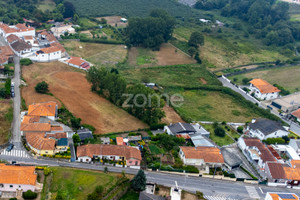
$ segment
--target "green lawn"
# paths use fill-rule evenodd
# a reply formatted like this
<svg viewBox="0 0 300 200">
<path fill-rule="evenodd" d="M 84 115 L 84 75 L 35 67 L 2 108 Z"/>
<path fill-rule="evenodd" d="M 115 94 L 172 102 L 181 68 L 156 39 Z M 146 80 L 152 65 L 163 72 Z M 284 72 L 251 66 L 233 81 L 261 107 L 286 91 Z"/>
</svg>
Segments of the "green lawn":
<svg viewBox="0 0 300 200">
<path fill-rule="evenodd" d="M 127 69 L 120 69 L 120 73 L 125 77 L 128 82 L 133 83 L 142 83 L 143 78 L 147 78 L 149 82 L 154 82 L 158 84 L 163 87 L 177 86 L 178 87 L 196 87 L 203 84 L 212 85 L 220 85 L 220 83 L 214 75 L 207 70 L 201 65 L 193 64 L 189 64 L 187 65 L 179 65 L 171 66 L 157 67 L 139 68 L 135 69 L 131 68 Z"/>
<path fill-rule="evenodd" d="M 111 187 L 115 183 L 117 179 L 116 174 L 106 174 L 101 172 L 95 171 L 88 171 L 76 169 L 69 168 L 51 167 L 53 173 L 53 177 L 52 182 L 50 187 L 50 191 L 52 194 L 52 199 L 54 200 L 57 193 L 59 192 L 68 199 L 85 200 L 87 199 L 87 195 L 93 192 L 97 185 L 101 185 L 107 188 Z"/>
<path fill-rule="evenodd" d="M 225 135 L 225 137 L 220 137 L 215 135 L 213 126 L 211 125 L 206 124 L 202 124 L 205 129 L 211 133 L 210 135 L 210 139 L 214 141 L 217 145 L 222 146 L 231 144 L 235 142 L 235 141 L 231 139 L 228 135 Z"/>
<path fill-rule="evenodd" d="M 188 119 L 192 121 L 216 121 L 220 122 L 224 121 L 229 122 L 245 122 L 249 121 L 253 118 L 258 117 L 257 115 L 253 113 L 250 109 L 245 108 L 239 104 L 240 103 L 232 99 L 232 97 L 226 94 L 218 92 L 205 91 L 201 90 L 195 91 L 178 91 L 176 92 L 183 96 L 184 100 L 183 105 L 179 107 L 175 108 L 180 115 L 184 119 Z"/>
<path fill-rule="evenodd" d="M 299 77 L 300 71 L 300 66 L 293 66 L 291 67 L 286 67 L 276 68 L 264 70 L 260 70 L 252 72 L 234 76 L 229 77 L 230 81 L 231 80 L 237 79 L 236 83 L 241 85 L 242 84 L 242 79 L 245 78 L 260 78 L 265 80 L 272 84 L 277 84 L 283 87 L 291 92 L 295 92 L 299 90 L 300 90 L 300 81 Z"/>
<path fill-rule="evenodd" d="M 52 0 L 39 0 L 38 6 L 37 4 L 38 9 L 42 10 L 44 12 L 47 10 L 52 11 L 54 10 L 56 5 L 54 1 Z"/>
<path fill-rule="evenodd" d="M 139 198 L 139 193 L 132 190 L 128 190 L 126 194 L 125 192 L 125 195 L 120 198 L 120 200 L 138 200 Z"/>
<path fill-rule="evenodd" d="M 152 64 L 156 64 L 157 62 L 156 57 L 155 59 L 155 55 L 151 50 L 151 49 L 142 48 L 138 48 L 138 55 L 136 60 L 136 64 L 139 65 Z"/>
</svg>

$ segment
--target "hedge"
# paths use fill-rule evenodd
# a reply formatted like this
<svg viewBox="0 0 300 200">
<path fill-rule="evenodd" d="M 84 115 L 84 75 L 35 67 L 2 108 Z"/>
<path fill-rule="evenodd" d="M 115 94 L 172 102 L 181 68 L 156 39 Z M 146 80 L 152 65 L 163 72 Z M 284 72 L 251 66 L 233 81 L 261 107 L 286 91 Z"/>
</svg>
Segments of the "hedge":
<svg viewBox="0 0 300 200">
<path fill-rule="evenodd" d="M 98 39 L 84 38 L 80 38 L 80 42 L 84 42 L 95 43 L 112 44 L 117 44 L 115 45 L 120 44 L 124 44 L 124 42 L 117 41 L 107 40 Z"/>
</svg>

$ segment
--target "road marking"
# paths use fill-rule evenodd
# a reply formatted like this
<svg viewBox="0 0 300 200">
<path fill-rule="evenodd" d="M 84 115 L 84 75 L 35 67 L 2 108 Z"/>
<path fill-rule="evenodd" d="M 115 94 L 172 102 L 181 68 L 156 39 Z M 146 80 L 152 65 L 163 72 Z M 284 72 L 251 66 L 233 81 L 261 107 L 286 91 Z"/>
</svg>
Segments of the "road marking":
<svg viewBox="0 0 300 200">
<path fill-rule="evenodd" d="M 10 152 L 6 151 L 6 149 L 2 151 L 1 154 L 2 155 L 10 156 L 15 157 L 22 157 L 29 158 L 29 155 L 23 150 L 11 150 Z"/>
<path fill-rule="evenodd" d="M 264 194 L 263 190 L 262 190 L 260 186 L 259 188 L 262 194 Z"/>
<path fill-rule="evenodd" d="M 257 191 L 254 186 L 245 186 L 246 189 L 250 197 L 250 198 L 259 199 L 260 197 L 258 193 L 257 192 Z"/>
<path fill-rule="evenodd" d="M 238 200 L 236 199 L 235 199 L 223 196 L 218 196 L 220 195 L 214 196 L 204 195 L 204 198 L 210 200 Z"/>
</svg>

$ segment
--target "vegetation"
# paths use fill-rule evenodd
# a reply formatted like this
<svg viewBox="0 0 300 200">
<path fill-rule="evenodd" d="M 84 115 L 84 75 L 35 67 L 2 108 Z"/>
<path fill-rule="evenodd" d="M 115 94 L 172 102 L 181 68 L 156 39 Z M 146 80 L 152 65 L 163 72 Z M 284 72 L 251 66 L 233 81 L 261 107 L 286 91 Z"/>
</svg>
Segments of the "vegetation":
<svg viewBox="0 0 300 200">
<path fill-rule="evenodd" d="M 137 192 L 133 190 L 129 190 L 125 193 L 126 194 L 119 199 L 122 200 L 138 200 L 139 198 L 139 192 Z"/>
<path fill-rule="evenodd" d="M 10 98 L 11 92 L 11 79 L 9 78 L 7 78 L 5 84 L 5 96 L 6 98 Z"/>
<path fill-rule="evenodd" d="M 45 94 L 49 92 L 48 84 L 44 81 L 43 81 L 39 83 L 35 86 L 35 91 L 39 93 Z"/>
<path fill-rule="evenodd" d="M 96 187 L 93 193 L 89 194 L 87 199 L 90 200 L 102 199 L 104 194 L 104 187 L 101 185 L 100 185 Z"/>
<path fill-rule="evenodd" d="M 206 130 L 210 132 L 210 139 L 215 142 L 218 146 L 223 146 L 231 144 L 235 142 L 235 141 L 231 139 L 228 135 L 223 136 L 225 137 L 220 137 L 215 134 L 214 129 L 215 129 L 213 125 L 203 124 L 202 125 Z"/>
<path fill-rule="evenodd" d="M 168 13 L 163 10 L 158 9 L 151 12 L 149 17 L 145 18 L 131 18 L 128 25 L 127 30 L 128 41 L 126 42 L 129 47 L 130 45 L 137 46 L 142 45 L 143 47 L 156 49 L 158 50 L 160 46 L 163 42 L 167 42 L 171 37 L 173 29 L 175 25 L 175 19 L 171 17 Z"/>
<path fill-rule="evenodd" d="M 13 110 L 12 106 L 10 102 L 6 100 L 0 100 L 0 144 L 4 144 L 8 142 L 10 138 L 10 131 L 11 125 L 13 118 Z"/>
<path fill-rule="evenodd" d="M 240 126 L 237 128 L 237 132 L 241 134 L 243 133 L 244 128 L 241 126 Z"/>
<path fill-rule="evenodd" d="M 263 140 L 263 142 L 269 144 L 267 145 L 276 144 L 286 144 L 286 140 L 282 138 L 268 138 L 265 140 Z"/>
<path fill-rule="evenodd" d="M 214 130 L 215 135 L 221 137 L 225 137 L 225 131 L 223 127 L 219 126 L 217 126 Z"/>
<path fill-rule="evenodd" d="M 34 192 L 30 190 L 29 190 L 25 192 L 23 192 L 22 197 L 25 199 L 36 199 L 37 197 L 37 193 Z"/>
<path fill-rule="evenodd" d="M 140 192 L 145 190 L 146 184 L 146 176 L 143 170 L 139 170 L 137 174 L 133 179 L 131 183 L 131 186 L 133 190 Z"/>
<path fill-rule="evenodd" d="M 22 58 L 20 61 L 20 65 L 23 66 L 27 66 L 33 63 L 32 62 L 29 58 L 28 58 Z"/>
</svg>

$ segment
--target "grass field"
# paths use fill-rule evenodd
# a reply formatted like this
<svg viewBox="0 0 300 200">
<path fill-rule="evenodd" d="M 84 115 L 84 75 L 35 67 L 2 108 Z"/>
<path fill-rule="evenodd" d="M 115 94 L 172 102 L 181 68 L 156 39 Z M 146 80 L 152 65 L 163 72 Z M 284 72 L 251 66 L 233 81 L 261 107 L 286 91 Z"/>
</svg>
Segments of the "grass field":
<svg viewBox="0 0 300 200">
<path fill-rule="evenodd" d="M 184 119 L 187 118 L 191 119 L 193 121 L 216 121 L 220 122 L 224 121 L 229 122 L 245 122 L 259 116 L 252 114 L 251 110 L 245 108 L 240 105 L 236 102 L 229 96 L 225 94 L 217 92 L 203 91 L 198 91 L 186 91 L 176 92 L 183 96 L 184 100 L 183 105 L 180 107 L 176 108 L 178 112 Z"/>
<path fill-rule="evenodd" d="M 215 135 L 213 126 L 211 125 L 206 124 L 202 124 L 205 129 L 210 132 L 210 139 L 214 141 L 218 146 L 222 146 L 231 144 L 235 142 L 235 141 L 231 139 L 228 135 L 225 135 L 225 137 L 220 137 L 216 135 Z"/>
<path fill-rule="evenodd" d="M 300 81 L 299 77 L 300 71 L 300 66 L 294 66 L 290 67 L 285 67 L 262 70 L 252 72 L 234 76 L 227 77 L 231 80 L 237 79 L 236 83 L 241 85 L 242 84 L 242 79 L 245 78 L 261 78 L 267 81 L 272 84 L 277 84 L 283 87 L 291 92 L 295 92 L 300 90 Z"/>
<path fill-rule="evenodd" d="M 232 30 L 228 28 L 222 27 L 224 33 L 222 33 L 223 37 L 218 37 L 218 34 L 213 35 L 211 34 L 205 34 L 205 45 L 200 47 L 200 56 L 204 63 L 210 63 L 206 66 L 213 68 L 214 70 L 231 67 L 239 65 L 257 62 L 272 61 L 276 61 L 277 59 L 284 60 L 288 59 L 277 51 L 279 50 L 270 49 L 260 44 L 261 42 L 252 38 L 243 39 L 239 38 L 234 38 L 227 36 Z M 174 37 L 177 38 L 177 44 L 181 41 L 188 41 L 190 36 L 193 31 L 201 31 L 203 27 L 196 26 L 192 28 L 180 26 L 174 30 Z M 183 48 L 188 48 L 183 45 Z"/>
<path fill-rule="evenodd" d="M 121 62 L 125 60 L 127 55 L 127 50 L 123 48 L 125 47 L 122 45 L 113 45 L 94 43 L 86 43 L 74 41 L 67 41 L 69 42 L 64 42 L 63 44 L 66 49 L 71 56 L 77 56 L 82 57 L 95 65 L 113 65 L 119 62 Z"/>
<path fill-rule="evenodd" d="M 113 185 L 117 180 L 117 174 L 113 174 L 111 173 L 107 174 L 97 171 L 91 171 L 93 170 L 88 171 L 76 169 L 67 168 L 51 167 L 53 173 L 53 177 L 52 182 L 50 188 L 51 196 L 51 200 L 55 200 L 56 194 L 59 192 L 63 194 L 67 199 L 86 200 L 88 194 L 92 193 L 97 186 L 101 185 L 107 189 Z"/>
<path fill-rule="evenodd" d="M 132 66 L 140 67 L 159 66 L 175 65 L 180 64 L 189 64 L 196 63 L 196 61 L 189 56 L 184 53 L 180 50 L 177 49 L 172 45 L 168 43 L 163 43 L 165 44 L 162 44 L 159 51 L 153 51 L 150 49 L 140 48 L 134 47 L 129 50 L 128 61 L 128 63 Z"/>
<path fill-rule="evenodd" d="M 61 100 L 68 110 L 73 113 L 74 116 L 81 118 L 83 124 L 92 124 L 96 129 L 95 133 L 97 134 L 126 131 L 135 130 L 148 127 L 148 126 L 122 109 L 117 107 L 104 98 L 91 91 L 91 85 L 87 81 L 84 73 L 78 72 L 78 69 L 70 67 L 60 62 L 53 62 L 49 63 L 38 63 L 28 66 L 22 68 L 23 76 L 29 86 L 22 88 L 22 95 L 27 105 L 39 102 L 53 101 L 60 102 L 55 97 Z M 49 85 L 49 90 L 54 96 L 36 93 L 34 89 L 35 85 L 42 81 L 46 81 Z"/>
<path fill-rule="evenodd" d="M 139 193 L 132 190 L 128 190 L 126 194 L 119 199 L 122 200 L 138 200 L 139 198 Z"/>
<path fill-rule="evenodd" d="M 0 99 L 0 144 L 4 144 L 4 143 L 8 142 L 10 134 L 10 130 L 13 117 L 13 109 L 10 100 L 6 100 Z"/>
<path fill-rule="evenodd" d="M 56 5 L 54 1 L 52 0 L 39 0 L 38 6 L 37 4 L 38 9 L 42 10 L 44 12 L 47 10 L 52 11 L 54 10 Z"/>
<path fill-rule="evenodd" d="M 147 81 L 156 83 L 163 87 L 179 86 L 182 87 L 194 87 L 205 84 L 212 85 L 220 85 L 220 83 L 215 76 L 200 65 L 196 64 L 192 64 L 190 65 L 179 65 L 160 67 L 139 68 L 135 69 L 121 69 L 120 71 L 122 75 L 126 78 L 128 82 L 135 83 L 141 83 L 143 79 L 147 78 Z"/>
</svg>

